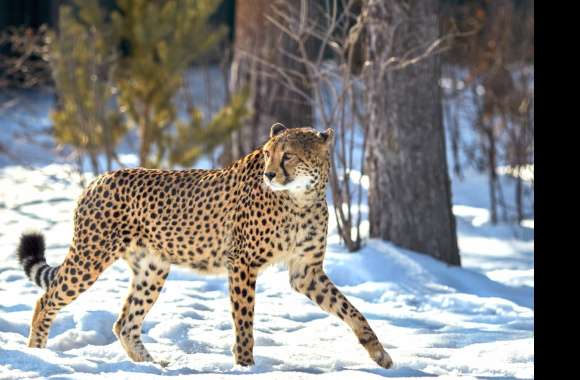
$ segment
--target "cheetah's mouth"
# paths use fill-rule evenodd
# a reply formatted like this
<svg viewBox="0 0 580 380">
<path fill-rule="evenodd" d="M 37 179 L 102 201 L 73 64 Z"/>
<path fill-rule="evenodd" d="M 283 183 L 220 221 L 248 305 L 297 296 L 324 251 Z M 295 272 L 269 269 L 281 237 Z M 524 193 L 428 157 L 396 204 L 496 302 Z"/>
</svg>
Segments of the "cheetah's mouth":
<svg viewBox="0 0 580 380">
<path fill-rule="evenodd" d="M 286 183 L 282 184 L 272 181 L 267 178 L 264 178 L 265 183 L 274 191 L 297 191 L 309 189 L 311 187 L 312 181 L 310 177 L 303 176 L 299 176 L 290 181 L 286 181 Z"/>
</svg>

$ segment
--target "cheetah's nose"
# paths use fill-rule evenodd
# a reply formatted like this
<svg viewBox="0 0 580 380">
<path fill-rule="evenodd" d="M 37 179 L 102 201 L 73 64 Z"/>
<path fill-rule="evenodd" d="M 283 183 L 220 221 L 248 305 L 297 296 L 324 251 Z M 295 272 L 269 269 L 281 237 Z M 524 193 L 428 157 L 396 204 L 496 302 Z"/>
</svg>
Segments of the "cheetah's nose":
<svg viewBox="0 0 580 380">
<path fill-rule="evenodd" d="M 272 180 L 276 175 L 276 173 L 274 172 L 267 172 L 263 175 L 266 177 L 270 180 Z"/>
</svg>

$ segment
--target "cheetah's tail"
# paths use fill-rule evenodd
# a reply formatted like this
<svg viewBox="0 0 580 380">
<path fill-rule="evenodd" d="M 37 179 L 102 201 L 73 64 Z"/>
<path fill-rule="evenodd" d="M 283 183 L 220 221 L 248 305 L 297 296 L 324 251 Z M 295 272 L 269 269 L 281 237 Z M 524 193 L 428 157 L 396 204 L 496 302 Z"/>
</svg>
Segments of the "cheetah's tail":
<svg viewBox="0 0 580 380">
<path fill-rule="evenodd" d="M 45 254 L 45 244 L 43 235 L 38 232 L 27 232 L 22 234 L 17 250 L 17 257 L 27 277 L 37 285 L 46 290 L 51 282 L 54 278 L 59 267 L 51 267 L 46 263 Z"/>
</svg>

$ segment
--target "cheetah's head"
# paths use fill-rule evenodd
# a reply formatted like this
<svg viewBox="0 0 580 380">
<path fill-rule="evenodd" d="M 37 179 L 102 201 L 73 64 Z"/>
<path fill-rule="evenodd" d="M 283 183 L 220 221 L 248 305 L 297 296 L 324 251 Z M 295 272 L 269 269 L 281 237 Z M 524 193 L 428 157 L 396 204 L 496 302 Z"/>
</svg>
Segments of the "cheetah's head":
<svg viewBox="0 0 580 380">
<path fill-rule="evenodd" d="M 329 163 L 334 131 L 330 128 L 323 132 L 307 127 L 289 129 L 277 122 L 271 128 L 269 141 L 262 148 L 264 159 L 264 181 L 273 191 L 302 191 L 325 186 L 328 178 Z"/>
</svg>

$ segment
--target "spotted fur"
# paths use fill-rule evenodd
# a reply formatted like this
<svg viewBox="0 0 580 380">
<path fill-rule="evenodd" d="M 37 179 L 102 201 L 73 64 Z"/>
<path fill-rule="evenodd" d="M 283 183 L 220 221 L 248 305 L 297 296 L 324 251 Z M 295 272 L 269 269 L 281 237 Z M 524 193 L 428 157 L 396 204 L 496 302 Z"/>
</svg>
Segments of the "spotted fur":
<svg viewBox="0 0 580 380">
<path fill-rule="evenodd" d="M 335 286 L 324 272 L 323 263 L 326 246 L 328 214 L 325 192 L 328 179 L 333 131 L 318 132 L 310 128 L 287 129 L 277 123 L 271 129 L 271 137 L 265 145 L 224 169 L 216 170 L 185 170 L 123 169 L 105 174 L 95 179 L 79 198 L 74 218 L 74 236 L 68 254 L 60 266 L 50 268 L 45 261 L 43 236 L 36 234 L 23 235 L 18 254 L 26 274 L 46 290 L 36 304 L 30 330 L 29 347 L 45 347 L 51 323 L 60 309 L 71 302 L 92 285 L 103 271 L 118 259 L 123 258 L 128 263 L 133 275 L 128 295 L 113 330 L 130 358 L 135 361 L 153 361 L 140 338 L 144 318 L 157 299 L 172 265 L 184 266 L 202 273 L 227 274 L 235 338 L 233 352 L 237 365 L 253 365 L 253 328 L 256 278 L 263 268 L 277 262 L 287 262 L 291 287 L 309 298 L 323 309 L 343 320 L 353 331 L 362 345 L 380 366 L 389 368 L 393 363 L 364 317 Z"/>
</svg>

